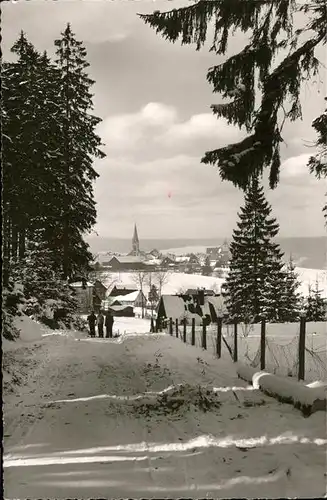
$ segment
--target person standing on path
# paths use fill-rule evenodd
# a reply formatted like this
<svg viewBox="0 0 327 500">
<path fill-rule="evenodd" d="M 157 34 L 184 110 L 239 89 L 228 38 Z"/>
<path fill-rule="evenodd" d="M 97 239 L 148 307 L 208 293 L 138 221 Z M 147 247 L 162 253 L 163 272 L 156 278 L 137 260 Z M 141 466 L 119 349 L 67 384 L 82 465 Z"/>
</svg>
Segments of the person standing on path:
<svg viewBox="0 0 327 500">
<path fill-rule="evenodd" d="M 95 337 L 95 332 L 96 316 L 93 310 L 92 310 L 91 314 L 87 317 L 88 322 L 90 331 L 90 335 L 91 337 Z"/>
<path fill-rule="evenodd" d="M 97 318 L 98 332 L 98 336 L 101 338 L 103 338 L 103 333 L 104 321 L 104 317 L 101 310 L 100 311 Z"/>
<path fill-rule="evenodd" d="M 107 311 L 106 316 L 105 322 L 106 330 L 106 338 L 112 338 L 112 332 L 114 319 L 112 313 L 111 315 L 110 311 Z"/>
</svg>

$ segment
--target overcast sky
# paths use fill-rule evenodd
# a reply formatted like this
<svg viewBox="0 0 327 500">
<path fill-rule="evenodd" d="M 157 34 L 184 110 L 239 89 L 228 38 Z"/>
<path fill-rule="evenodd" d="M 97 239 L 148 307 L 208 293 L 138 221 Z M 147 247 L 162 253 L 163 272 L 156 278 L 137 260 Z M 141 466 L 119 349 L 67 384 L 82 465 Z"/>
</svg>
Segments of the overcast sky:
<svg viewBox="0 0 327 500">
<path fill-rule="evenodd" d="M 219 102 L 219 96 L 214 94 L 206 79 L 207 69 L 223 60 L 206 49 L 197 52 L 193 46 L 181 46 L 179 42 L 173 44 L 163 39 L 137 17 L 137 12 L 151 13 L 155 10 L 166 10 L 190 3 L 186 1 L 148 0 L 70 0 L 50 1 L 34 0 L 2 3 L 2 47 L 4 58 L 10 57 L 9 50 L 22 29 L 38 50 L 47 50 L 53 55 L 53 41 L 70 21 L 75 36 L 84 42 L 87 50 L 90 76 L 97 81 L 93 88 L 95 109 L 94 113 L 104 119 L 97 131 L 105 144 L 106 159 L 96 162 L 95 167 L 100 175 L 95 186 L 98 215 L 96 230 L 100 236 L 130 238 L 135 221 L 143 238 L 201 238 L 230 237 L 236 223 L 239 207 L 243 202 L 243 194 L 228 182 L 222 182 L 215 167 L 200 164 L 200 160 L 205 152 L 240 139 L 244 133 L 211 115 L 210 105 Z M 310 123 L 324 110 L 323 98 L 326 93 L 326 72 L 322 71 L 319 78 L 303 87 L 303 120 L 285 126 L 284 135 L 287 145 L 282 148 L 283 164 L 280 186 L 274 191 L 266 190 L 266 195 L 280 224 L 280 236 L 317 236 L 325 234 L 322 212 L 326 183 L 309 175 L 306 165 L 312 150 L 305 145 L 316 137 Z M 232 53 L 244 47 L 245 38 L 239 37 L 229 44 Z M 325 52 L 317 54 L 327 62 Z"/>
</svg>

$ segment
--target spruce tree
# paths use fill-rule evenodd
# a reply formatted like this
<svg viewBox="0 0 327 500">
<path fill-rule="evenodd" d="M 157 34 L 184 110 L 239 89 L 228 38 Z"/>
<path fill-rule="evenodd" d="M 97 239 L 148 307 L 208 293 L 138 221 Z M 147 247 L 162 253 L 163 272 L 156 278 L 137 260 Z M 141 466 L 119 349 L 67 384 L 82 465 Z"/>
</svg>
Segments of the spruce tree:
<svg viewBox="0 0 327 500">
<path fill-rule="evenodd" d="M 248 186 L 253 175 L 261 174 L 265 168 L 270 168 L 270 187 L 274 188 L 278 183 L 281 163 L 280 154 L 280 145 L 283 141 L 282 131 L 285 120 L 295 121 L 302 116 L 300 98 L 301 84 L 317 74 L 320 65 L 314 50 L 327 42 L 326 29 L 327 5 L 325 0 L 306 0 L 302 2 L 290 0 L 200 0 L 194 4 L 164 12 L 157 11 L 149 15 L 139 15 L 142 19 L 164 37 L 173 43 L 180 39 L 182 44 L 194 44 L 199 51 L 208 42 L 211 51 L 220 56 L 225 56 L 235 30 L 244 33 L 248 40 L 244 47 L 238 52 L 217 65 L 209 69 L 207 79 L 213 86 L 213 90 L 221 95 L 224 100 L 232 99 L 228 102 L 212 105 L 212 111 L 218 117 L 224 117 L 229 123 L 245 130 L 248 136 L 239 142 L 206 153 L 202 160 L 203 163 L 218 166 L 221 177 L 244 189 Z M 298 26 L 293 18 L 301 12 L 304 25 Z M 212 32 L 213 38 L 208 40 Z"/>
<path fill-rule="evenodd" d="M 319 284 L 317 279 L 314 288 L 309 285 L 309 293 L 305 307 L 306 320 L 314 322 L 323 321 L 327 320 L 327 307 L 326 300 L 321 296 L 322 290 L 319 289 Z"/>
<path fill-rule="evenodd" d="M 211 265 L 210 264 L 210 260 L 209 256 L 206 256 L 205 262 L 203 267 L 202 268 L 202 275 L 206 276 L 210 276 L 212 273 Z"/>
<path fill-rule="evenodd" d="M 325 178 L 327 177 L 327 106 L 324 113 L 314 120 L 313 124 L 312 124 L 318 135 L 318 138 L 315 145 L 317 147 L 318 151 L 316 155 L 311 157 L 308 164 L 310 169 L 310 172 L 315 174 L 318 179 Z M 327 226 L 327 202 L 326 201 L 323 209 L 325 220 Z M 325 98 L 326 103 L 327 102 L 327 98 Z M 327 192 L 326 195 L 327 198 Z"/>
<path fill-rule="evenodd" d="M 83 240 L 83 234 L 91 230 L 96 221 L 96 212 L 93 191 L 93 182 L 98 176 L 92 165 L 95 157 L 102 158 L 106 155 L 100 150 L 101 140 L 95 133 L 95 128 L 101 120 L 89 113 L 93 108 L 92 95 L 89 88 L 95 83 L 86 73 L 89 64 L 86 60 L 87 54 L 82 42 L 75 39 L 75 35 L 68 24 L 60 39 L 55 41 L 57 59 L 56 62 L 61 74 L 60 84 L 57 90 L 59 103 L 61 110 L 61 137 L 60 150 L 62 155 L 60 161 L 60 178 L 61 186 L 60 195 L 62 204 L 61 225 L 61 231 L 59 239 L 62 250 L 63 274 L 65 278 L 71 276 L 74 271 L 74 260 L 73 256 L 78 248 L 79 259 L 86 265 L 89 258 L 87 246 Z"/>
<path fill-rule="evenodd" d="M 290 259 L 286 267 L 285 278 L 285 285 L 284 300 L 282 312 L 282 318 L 286 321 L 292 322 L 298 320 L 300 315 L 302 301 L 301 296 L 298 290 L 300 285 L 301 284 L 295 269 L 295 265 L 291 255 Z"/>
<path fill-rule="evenodd" d="M 18 256 L 24 254 L 25 232 L 33 215 L 33 211 L 38 199 L 37 184 L 35 177 L 36 169 L 36 149 L 35 145 L 39 134 L 36 126 L 38 93 L 37 67 L 39 55 L 32 45 L 27 40 L 23 32 L 10 50 L 16 54 L 18 61 L 11 63 L 4 63 L 2 71 L 3 85 L 2 91 L 3 137 L 2 151 L 3 169 L 2 179 L 3 183 L 3 215 L 4 261 L 5 273 L 9 274 L 10 263 L 17 260 Z M 33 187 L 36 189 L 27 189 L 27 186 Z"/>
<path fill-rule="evenodd" d="M 254 321 L 258 321 L 263 314 L 270 321 L 276 321 L 281 311 L 281 295 L 284 291 L 281 285 L 283 283 L 282 260 L 283 255 L 278 244 L 273 242 L 273 238 L 278 234 L 279 227 L 275 218 L 270 217 L 271 209 L 264 196 L 263 188 L 259 184 L 258 178 L 254 177 L 250 186 L 247 190 L 245 196 L 245 203 L 239 214 L 239 220 L 233 233 L 233 237 L 230 247 L 231 254 L 230 271 L 226 281 L 224 294 L 227 299 L 227 306 L 230 316 L 247 322 L 250 318 Z"/>
</svg>

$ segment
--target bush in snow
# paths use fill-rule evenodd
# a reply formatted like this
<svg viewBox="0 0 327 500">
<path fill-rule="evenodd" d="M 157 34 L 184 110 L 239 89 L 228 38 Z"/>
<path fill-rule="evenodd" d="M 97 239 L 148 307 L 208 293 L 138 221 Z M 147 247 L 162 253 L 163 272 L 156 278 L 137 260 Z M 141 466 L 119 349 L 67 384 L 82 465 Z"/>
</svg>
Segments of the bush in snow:
<svg viewBox="0 0 327 500">
<path fill-rule="evenodd" d="M 16 316 L 21 314 L 22 309 L 25 303 L 25 299 L 22 285 L 15 283 L 9 282 L 8 286 L 3 290 L 2 295 L 2 333 L 5 338 L 9 340 L 13 340 L 19 336 L 19 332 L 13 323 Z"/>
<path fill-rule="evenodd" d="M 55 325 L 59 318 L 68 327 L 73 321 L 74 314 L 77 308 L 77 302 L 74 295 L 74 292 L 69 286 L 61 277 L 58 270 L 55 268 L 50 251 L 42 247 L 42 245 L 33 244 L 29 247 L 25 258 L 21 260 L 13 266 L 12 270 L 13 280 L 22 283 L 25 298 L 24 311 L 27 315 L 39 320 L 48 323 L 52 319 Z"/>
</svg>

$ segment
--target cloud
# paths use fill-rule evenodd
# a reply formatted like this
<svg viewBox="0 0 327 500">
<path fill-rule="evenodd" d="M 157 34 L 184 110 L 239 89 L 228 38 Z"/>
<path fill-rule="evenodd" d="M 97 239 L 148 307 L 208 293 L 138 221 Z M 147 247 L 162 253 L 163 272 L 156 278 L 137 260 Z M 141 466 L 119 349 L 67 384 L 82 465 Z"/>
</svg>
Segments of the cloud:
<svg viewBox="0 0 327 500">
<path fill-rule="evenodd" d="M 158 133 L 158 129 L 164 129 L 169 127 L 177 118 L 177 113 L 174 107 L 160 103 L 150 102 L 135 113 L 116 115 L 107 117 L 99 126 L 97 131 L 102 138 L 109 154 L 114 151 L 124 151 L 124 154 L 134 151 L 136 147 L 142 148 L 142 145 L 145 146 L 144 142 L 151 143 L 151 139 Z"/>
<path fill-rule="evenodd" d="M 180 144 L 180 142 L 186 142 L 202 139 L 215 139 L 219 142 L 232 141 L 237 140 L 241 135 L 237 128 L 227 124 L 227 120 L 222 118 L 218 119 L 212 114 L 208 113 L 204 114 L 197 114 L 190 117 L 190 119 L 181 123 L 175 123 L 170 128 L 159 140 L 168 145 L 172 145 Z"/>
<path fill-rule="evenodd" d="M 123 151 L 125 156 L 129 154 L 135 155 L 135 151 L 148 157 L 167 156 L 167 152 L 176 154 L 178 153 L 197 154 L 200 159 L 208 148 L 215 148 L 241 138 L 241 132 L 235 127 L 229 125 L 225 119 L 218 119 L 211 114 L 194 114 L 187 120 L 181 121 L 175 107 L 166 104 L 157 102 L 150 102 L 134 113 L 109 116 L 99 125 L 98 132 L 106 146 L 108 155 Z"/>
<path fill-rule="evenodd" d="M 311 155 L 309 154 L 302 154 L 300 155 L 291 157 L 284 161 L 281 166 L 281 175 L 285 178 L 292 178 L 305 175 L 310 171 L 307 166 L 309 159 Z"/>
</svg>

